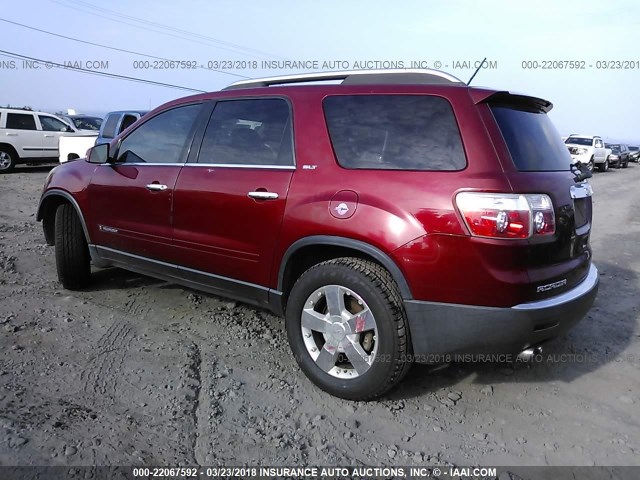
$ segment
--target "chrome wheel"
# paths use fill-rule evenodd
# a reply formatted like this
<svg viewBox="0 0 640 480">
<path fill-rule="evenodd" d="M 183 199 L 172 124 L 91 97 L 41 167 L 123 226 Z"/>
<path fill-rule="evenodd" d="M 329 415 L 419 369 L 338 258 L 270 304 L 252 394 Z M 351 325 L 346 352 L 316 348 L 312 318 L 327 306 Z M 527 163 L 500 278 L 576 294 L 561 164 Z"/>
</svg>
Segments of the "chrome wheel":
<svg viewBox="0 0 640 480">
<path fill-rule="evenodd" d="M 366 373 L 373 364 L 377 353 L 377 325 L 373 314 L 369 307 L 360 296 L 348 288 L 338 285 L 326 285 L 314 291 L 305 302 L 301 317 L 301 330 L 304 344 L 309 354 L 318 367 L 331 376 L 342 379 L 355 378 Z"/>
<path fill-rule="evenodd" d="M 5 170 L 9 168 L 12 164 L 12 159 L 10 155 L 5 151 L 0 151 L 0 170 Z"/>
</svg>

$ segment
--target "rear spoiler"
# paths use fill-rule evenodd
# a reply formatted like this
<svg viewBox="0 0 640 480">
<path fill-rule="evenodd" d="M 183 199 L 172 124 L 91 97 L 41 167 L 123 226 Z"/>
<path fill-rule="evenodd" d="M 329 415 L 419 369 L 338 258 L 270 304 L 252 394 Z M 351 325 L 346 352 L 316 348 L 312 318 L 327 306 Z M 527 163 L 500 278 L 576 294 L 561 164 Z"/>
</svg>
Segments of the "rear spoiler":
<svg viewBox="0 0 640 480">
<path fill-rule="evenodd" d="M 499 91 L 474 88 L 470 88 L 469 93 L 475 104 L 492 102 L 494 104 L 517 107 L 539 111 L 547 113 L 553 108 L 553 104 L 545 99 L 504 91 Z"/>
</svg>

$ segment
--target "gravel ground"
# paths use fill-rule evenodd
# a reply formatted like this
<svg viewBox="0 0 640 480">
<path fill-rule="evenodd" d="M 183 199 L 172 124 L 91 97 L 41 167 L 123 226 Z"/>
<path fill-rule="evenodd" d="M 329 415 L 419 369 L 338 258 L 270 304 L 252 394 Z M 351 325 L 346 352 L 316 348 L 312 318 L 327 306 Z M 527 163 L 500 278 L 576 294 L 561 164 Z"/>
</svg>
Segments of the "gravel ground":
<svg viewBox="0 0 640 480">
<path fill-rule="evenodd" d="M 349 402 L 331 397 L 314 387 L 299 371 L 289 351 L 282 320 L 267 312 L 116 269 L 96 270 L 92 289 L 81 292 L 64 291 L 56 280 L 54 249 L 46 246 L 34 213 L 48 168 L 25 167 L 0 177 L 0 354 L 0 465 L 359 465 L 640 465 L 639 407 L 640 403 L 640 251 L 640 217 L 634 209 L 639 203 L 640 165 L 631 164 L 628 169 L 593 175 L 595 227 L 592 236 L 594 259 L 601 273 L 601 290 L 591 313 L 566 336 L 547 345 L 541 361 L 526 364 L 468 363 L 414 367 L 400 387 L 378 402 Z"/>
</svg>

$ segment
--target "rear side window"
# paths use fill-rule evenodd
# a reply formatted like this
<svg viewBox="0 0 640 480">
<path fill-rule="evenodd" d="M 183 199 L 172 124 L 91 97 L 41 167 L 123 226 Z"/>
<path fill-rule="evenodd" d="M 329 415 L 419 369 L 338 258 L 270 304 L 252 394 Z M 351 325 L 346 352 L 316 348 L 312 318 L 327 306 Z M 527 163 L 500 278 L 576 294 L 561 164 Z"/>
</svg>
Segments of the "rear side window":
<svg viewBox="0 0 640 480">
<path fill-rule="evenodd" d="M 510 107 L 492 105 L 491 109 L 516 167 L 520 171 L 560 171 L 569 170 L 571 163 L 571 157 L 566 146 L 546 113 L 537 111 L 523 110 Z"/>
<path fill-rule="evenodd" d="M 465 168 L 466 160 L 460 134 L 453 111 L 448 101 L 440 97 L 423 95 L 356 95 L 352 96 L 329 96 L 323 102 L 325 116 L 332 144 L 339 164 L 344 168 L 355 169 L 421 170 L 452 171 Z"/>
<path fill-rule="evenodd" d="M 201 107 L 201 103 L 174 108 L 161 113 L 139 126 L 133 131 L 121 142 L 118 153 L 118 162 L 139 163 L 183 163 L 187 145 L 192 127 Z"/>
<path fill-rule="evenodd" d="M 121 114 L 112 114 L 106 119 L 102 134 L 102 138 L 115 138 L 117 125 Z"/>
<path fill-rule="evenodd" d="M 31 130 L 36 130 L 35 117 L 31 114 L 25 114 L 7 113 L 6 128 L 10 129 Z"/>
<path fill-rule="evenodd" d="M 205 132 L 198 160 L 199 163 L 233 165 L 294 166 L 291 119 L 289 105 L 285 100 L 277 98 L 266 99 L 230 100 L 217 102 Z"/>
</svg>

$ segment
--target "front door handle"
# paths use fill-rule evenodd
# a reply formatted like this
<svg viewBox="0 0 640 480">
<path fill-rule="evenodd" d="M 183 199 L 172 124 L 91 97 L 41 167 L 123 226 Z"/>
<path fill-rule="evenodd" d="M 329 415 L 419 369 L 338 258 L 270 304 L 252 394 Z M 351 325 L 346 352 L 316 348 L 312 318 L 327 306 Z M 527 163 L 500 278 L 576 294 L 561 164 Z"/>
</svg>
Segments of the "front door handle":
<svg viewBox="0 0 640 480">
<path fill-rule="evenodd" d="M 151 191 L 164 191 L 168 189 L 167 185 L 159 184 L 157 183 L 154 183 L 146 185 L 146 188 Z"/>
<path fill-rule="evenodd" d="M 12 133 L 6 132 L 6 135 L 9 136 L 18 136 L 18 134 L 16 133 Z"/>
<path fill-rule="evenodd" d="M 53 138 L 54 136 L 55 135 L 51 135 L 45 134 L 44 137 L 47 138 Z"/>
<path fill-rule="evenodd" d="M 252 191 L 247 193 L 248 197 L 261 200 L 273 200 L 278 198 L 278 194 L 273 192 L 261 191 Z"/>
</svg>

